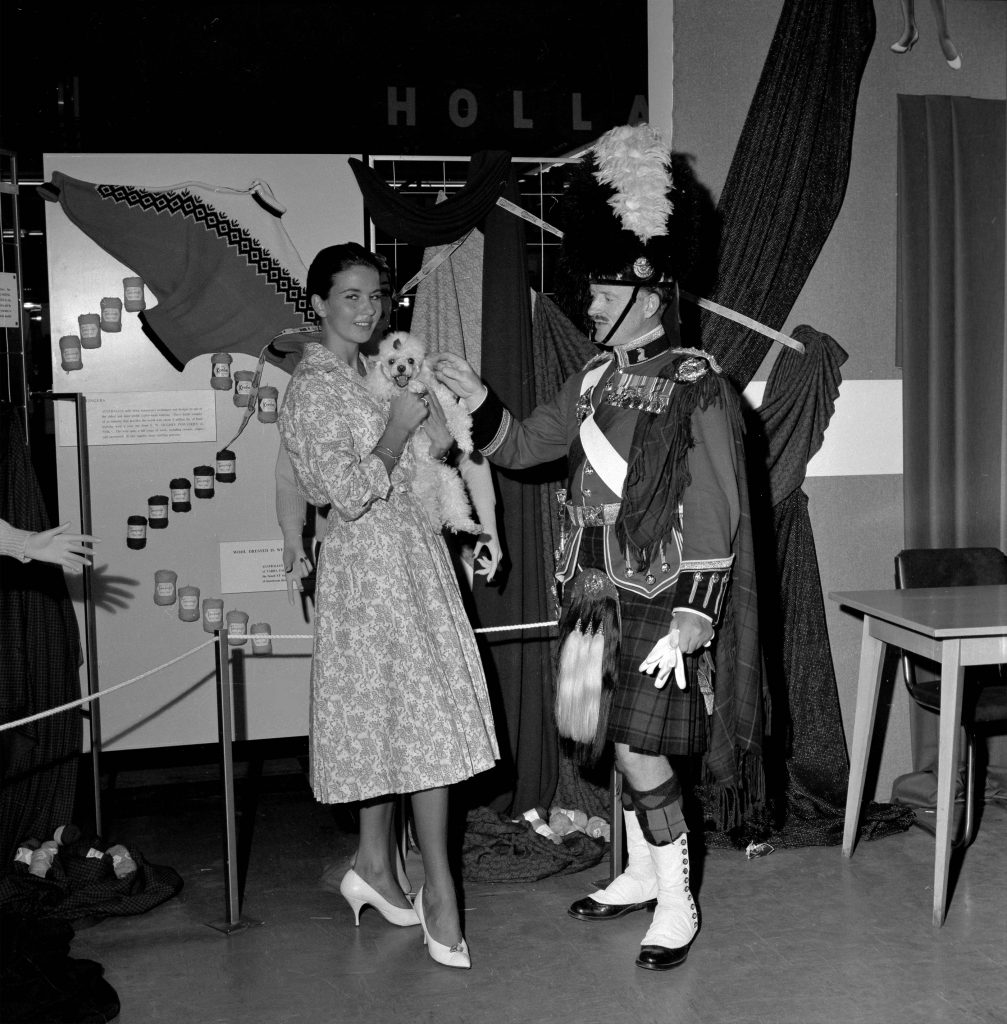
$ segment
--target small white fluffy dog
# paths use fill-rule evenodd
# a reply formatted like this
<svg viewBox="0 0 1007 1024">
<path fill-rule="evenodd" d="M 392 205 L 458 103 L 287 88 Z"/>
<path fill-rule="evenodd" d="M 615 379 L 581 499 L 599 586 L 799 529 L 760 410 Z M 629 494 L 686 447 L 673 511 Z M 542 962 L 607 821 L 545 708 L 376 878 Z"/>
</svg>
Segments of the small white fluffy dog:
<svg viewBox="0 0 1007 1024">
<path fill-rule="evenodd" d="M 418 392 L 430 391 L 436 396 L 444 412 L 447 425 L 464 457 L 472 451 L 471 417 L 451 391 L 437 380 L 425 365 L 426 349 L 423 339 L 405 332 L 393 332 L 380 341 L 378 356 L 367 377 L 367 386 L 377 397 L 388 400 L 398 387 Z M 461 475 L 456 469 L 429 457 L 430 440 L 422 424 L 412 437 L 415 466 L 413 488 L 437 528 L 446 527 L 454 532 L 481 534 L 482 528 L 473 518 L 472 510 Z"/>
</svg>

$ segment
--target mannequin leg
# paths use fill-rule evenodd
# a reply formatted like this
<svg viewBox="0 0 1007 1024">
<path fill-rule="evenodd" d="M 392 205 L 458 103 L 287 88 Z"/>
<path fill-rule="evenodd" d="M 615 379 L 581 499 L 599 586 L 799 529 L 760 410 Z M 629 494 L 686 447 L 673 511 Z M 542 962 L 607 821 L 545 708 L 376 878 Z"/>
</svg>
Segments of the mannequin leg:
<svg viewBox="0 0 1007 1024">
<path fill-rule="evenodd" d="M 903 32 L 897 41 L 889 46 L 894 53 L 905 53 L 912 49 L 919 37 L 919 33 L 915 21 L 914 0 L 899 0 L 903 21 Z"/>
<path fill-rule="evenodd" d="M 946 61 L 951 68 L 956 70 L 961 67 L 961 58 L 950 36 L 947 17 L 946 0 L 930 0 L 937 26 L 939 44 Z"/>
</svg>

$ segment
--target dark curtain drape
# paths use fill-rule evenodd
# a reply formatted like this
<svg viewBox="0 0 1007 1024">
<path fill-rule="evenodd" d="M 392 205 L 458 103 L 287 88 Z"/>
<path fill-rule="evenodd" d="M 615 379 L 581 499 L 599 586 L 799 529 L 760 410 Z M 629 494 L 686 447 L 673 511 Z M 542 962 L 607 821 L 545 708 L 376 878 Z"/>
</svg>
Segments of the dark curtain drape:
<svg viewBox="0 0 1007 1024">
<path fill-rule="evenodd" d="M 419 206 L 388 185 L 374 170 L 355 158 L 350 158 L 348 162 L 357 180 L 370 216 L 378 226 L 393 223 L 397 240 L 427 246 L 453 243 L 486 218 L 505 188 L 510 172 L 511 155 L 504 151 L 483 151 L 472 156 L 465 187 L 433 206 Z"/>
<path fill-rule="evenodd" d="M 1005 438 L 1005 101 L 964 97 L 899 95 L 898 220 L 898 309 L 897 334 L 903 378 L 905 522 L 907 547 L 992 546 L 1007 550 L 1007 442 Z"/>
<path fill-rule="evenodd" d="M 537 294 L 533 319 L 533 343 L 536 404 L 552 399 L 565 380 L 581 369 L 597 350 L 548 295 Z M 555 804 L 563 808 L 582 810 L 589 816 L 610 817 L 607 765 L 588 771 L 560 748 Z M 543 468 L 553 482 L 541 488 L 539 499 L 544 543 L 542 554 L 544 570 L 549 587 L 550 618 L 559 618 L 559 598 L 555 578 L 555 552 L 559 549 L 561 517 L 555 491 L 566 484 L 567 468 L 566 459 Z"/>
<path fill-rule="evenodd" d="M 809 461 L 821 447 L 839 392 L 842 366 L 848 355 L 834 339 L 809 327 L 799 325 L 792 335 L 806 347 L 803 355 L 786 348 L 775 361 L 760 408 L 749 415 L 748 443 L 751 489 L 762 498 L 752 502 L 760 587 L 760 631 L 771 698 L 769 735 L 763 749 L 768 793 L 765 807 L 735 835 L 708 835 L 709 845 L 732 845 L 755 837 L 780 846 L 835 845 L 842 841 L 849 766 L 814 539 L 803 485 Z M 906 810 L 871 802 L 865 810 L 863 838 L 878 838 L 907 828 L 913 817 Z M 773 579 L 775 587 L 762 585 Z"/>
<path fill-rule="evenodd" d="M 712 298 L 773 328 L 782 328 L 826 240 L 842 204 L 848 179 L 856 103 L 861 77 L 874 40 L 875 22 L 871 0 L 786 0 L 720 201 L 724 233 L 718 285 Z M 769 494 L 767 464 L 752 467 L 768 481 L 752 512 L 770 528 L 775 561 L 760 593 L 784 614 L 778 630 L 790 645 L 774 687 L 773 705 L 789 710 L 786 735 L 779 738 L 780 787 L 772 821 L 753 823 L 762 835 L 772 828 L 778 842 L 809 843 L 835 841 L 835 821 L 842 818 L 842 801 L 835 798 L 845 786 L 845 757 L 833 765 L 831 755 L 844 742 L 824 614 L 808 614 L 808 595 L 821 605 L 821 586 L 806 502 L 799 490 L 809 452 L 808 439 L 824 429 L 829 414 L 816 391 L 814 404 L 769 425 L 785 433 L 799 421 L 814 428 L 797 430 L 805 446 L 778 457 L 792 462 L 799 477 L 797 490 L 789 490 L 774 510 Z M 703 343 L 741 388 L 749 382 L 769 350 L 770 340 L 713 314 L 690 315 L 683 327 L 683 342 L 690 343 L 690 329 L 700 329 Z M 801 828 L 784 834 L 780 827 L 790 802 L 801 811 L 790 816 Z M 888 825 L 868 819 L 867 835 L 880 834 Z M 829 756 L 816 760 L 822 737 L 828 737 Z M 789 445 L 766 433 L 766 446 Z M 515 381 L 512 354 L 506 372 Z M 801 702 L 801 717 L 792 714 L 795 701 Z M 709 837 L 739 843 L 745 837 Z M 786 388 L 789 398 L 800 397 L 800 390 Z M 508 323 L 514 320 L 514 310 L 504 310 Z M 806 366 L 818 373 L 822 364 L 813 362 Z M 782 366 L 777 384 L 787 376 Z M 892 828 L 908 827 L 899 819 Z"/>
<path fill-rule="evenodd" d="M 738 833 L 707 836 L 711 843 L 742 843 L 755 833 L 786 846 L 838 842 L 841 835 L 848 765 L 807 500 L 800 488 L 808 461 L 820 444 L 833 407 L 845 355 L 836 343 L 807 327 L 797 332 L 809 343 L 806 360 L 783 358 L 769 384 L 763 418 L 752 423 L 752 514 L 763 533 L 760 593 L 769 626 L 767 641 L 774 646 L 772 713 L 775 732 L 768 750 L 772 771 L 766 815 Z M 780 330 L 829 234 L 846 192 L 858 87 L 874 40 L 875 22 L 871 0 L 832 0 L 813 4 L 787 0 L 719 203 L 723 235 L 717 288 L 713 299 Z M 769 350 L 771 341 L 716 315 L 686 311 L 682 341 L 689 344 L 690 330 L 700 329 L 704 348 L 713 353 L 740 388 L 749 382 Z M 908 827 L 908 815 L 874 804 L 868 811 L 865 834 L 869 837 Z M 600 789 L 583 784 L 561 762 L 561 793 L 580 793 L 587 804 Z M 542 396 L 554 391 L 557 359 L 538 370 Z M 564 376 L 577 369 L 578 348 L 566 347 L 571 365 L 561 366 Z"/>
<path fill-rule="evenodd" d="M 712 846 L 769 837 L 778 845 L 831 844 L 841 840 L 848 764 L 812 529 L 802 484 L 808 460 L 820 444 L 832 410 L 845 354 L 831 338 L 803 326 L 793 333 L 810 343 L 804 358 L 787 350 L 778 357 L 750 437 L 752 518 L 762 531 L 760 578 L 760 626 L 770 688 L 772 734 L 766 747 L 767 799 L 765 815 L 730 835 L 708 835 Z M 721 196 L 722 244 L 715 300 L 777 330 L 782 328 L 827 239 L 846 193 L 859 84 L 875 38 L 875 17 L 871 0 L 786 0 Z M 748 384 L 770 349 L 771 340 L 714 314 L 700 315 L 703 344 L 740 388 Z M 864 832 L 868 838 L 909 827 L 909 816 L 881 805 L 869 807 Z"/>
<path fill-rule="evenodd" d="M 468 785 L 470 800 L 512 817 L 537 806 L 549 807 L 557 782 L 558 741 L 551 710 L 551 645 L 546 630 L 481 635 L 480 640 L 488 683 L 497 701 L 495 712 L 502 757 L 498 767 L 473 779 Z M 536 404 L 531 311 L 523 221 L 494 205 L 483 224 L 484 240 L 481 375 L 517 418 L 528 416 Z M 545 541 L 540 511 L 550 474 L 541 471 L 511 472 L 494 467 L 499 522 L 506 559 L 501 584 L 475 587 L 472 594 L 477 627 L 549 621 L 553 617 L 548 595 L 550 582 L 542 557 Z M 512 174 L 504 193 L 513 203 L 519 199 L 516 180 Z"/>
<path fill-rule="evenodd" d="M 449 199 L 422 211 L 396 193 L 357 160 L 351 162 L 371 217 L 382 231 L 417 244 L 434 245 L 453 241 L 475 226 L 484 234 L 482 296 L 481 375 L 518 418 L 529 415 L 535 405 L 530 299 L 522 221 L 495 205 L 501 194 L 517 203 L 518 192 L 508 153 L 477 153 L 471 160 L 465 187 Z M 551 646 L 545 630 L 536 633 L 515 632 L 482 634 L 479 639 L 502 755 L 497 767 L 470 780 L 462 789 L 465 803 L 511 817 L 551 802 L 557 781 L 558 743 L 551 708 Z M 466 598 L 474 626 L 483 627 L 549 621 L 548 578 L 541 555 L 545 541 L 540 513 L 542 487 L 527 486 L 550 479 L 548 474 L 510 473 L 494 468 L 501 539 L 506 558 L 497 582 L 490 586 L 478 584 Z"/>
<path fill-rule="evenodd" d="M 78 626 L 61 567 L 39 562 L 21 563 L 5 556 L 0 567 L 0 722 L 11 722 L 80 698 L 79 666 L 81 661 Z M 79 758 L 82 748 L 82 721 L 79 709 L 54 715 L 0 734 L 0 873 L 9 869 L 17 845 L 27 838 L 51 839 L 55 828 L 72 820 Z M 20 421 L 10 404 L 0 402 L 0 517 L 15 527 L 35 532 L 51 528 L 37 480 L 29 458 Z"/>
<path fill-rule="evenodd" d="M 966 97 L 900 95 L 898 99 L 899 123 L 898 182 L 898 349 L 903 378 L 905 546 L 909 548 L 987 546 L 1007 551 L 1007 335 L 1005 331 L 1005 208 L 1007 188 L 1007 103 Z M 911 703 L 913 772 L 896 780 L 892 796 L 918 807 L 936 804 L 937 720 Z M 988 740 L 987 797 L 1007 798 L 1007 737 L 999 736 Z"/>
<path fill-rule="evenodd" d="M 567 379 L 582 368 L 597 353 L 597 349 L 569 319 L 548 295 L 538 294 L 535 299 L 532 333 L 533 345 L 535 402 L 540 404 L 553 398 Z M 552 612 L 558 614 L 560 601 L 554 577 L 555 567 L 555 552 L 559 548 L 561 519 L 555 489 L 564 486 L 568 467 L 565 460 L 559 460 L 546 470 L 555 482 L 554 487 L 544 487 L 540 496 L 540 513 L 545 542 L 542 554 L 546 574 L 550 584 L 550 605 Z"/>
<path fill-rule="evenodd" d="M 711 298 L 772 328 L 781 329 L 803 287 L 840 210 L 846 190 L 859 83 L 876 34 L 872 0 L 786 0 L 718 205 L 723 225 L 718 287 Z M 750 382 L 773 342 L 716 314 L 702 313 L 703 346 L 717 357 L 727 374 L 742 388 Z"/>
</svg>

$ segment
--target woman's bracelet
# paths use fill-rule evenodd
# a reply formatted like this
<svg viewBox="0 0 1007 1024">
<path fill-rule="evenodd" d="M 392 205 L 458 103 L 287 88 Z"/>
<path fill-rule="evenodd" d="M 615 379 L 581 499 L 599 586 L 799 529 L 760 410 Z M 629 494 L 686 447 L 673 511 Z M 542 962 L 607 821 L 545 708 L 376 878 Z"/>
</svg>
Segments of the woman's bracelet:
<svg viewBox="0 0 1007 1024">
<path fill-rule="evenodd" d="M 455 446 L 454 441 L 441 455 L 437 456 L 433 454 L 433 445 L 428 449 L 428 453 L 433 460 L 442 463 L 447 463 L 452 456 Z"/>
<path fill-rule="evenodd" d="M 401 452 L 397 455 L 387 447 L 379 445 L 373 448 L 373 453 L 378 454 L 382 454 L 388 457 L 392 463 L 396 463 L 403 457 Z"/>
</svg>

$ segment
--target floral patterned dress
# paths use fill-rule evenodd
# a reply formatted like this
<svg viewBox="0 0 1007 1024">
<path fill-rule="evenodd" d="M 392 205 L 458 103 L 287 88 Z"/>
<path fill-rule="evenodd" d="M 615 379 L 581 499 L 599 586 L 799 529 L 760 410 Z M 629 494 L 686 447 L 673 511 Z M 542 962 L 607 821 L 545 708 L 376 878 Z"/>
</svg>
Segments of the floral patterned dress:
<svg viewBox="0 0 1007 1024">
<path fill-rule="evenodd" d="M 310 773 L 315 798 L 328 804 L 449 785 L 492 767 L 498 752 L 489 699 L 475 639 L 464 610 L 455 574 L 443 537 L 434 530 L 410 487 L 412 460 L 410 445 L 389 478 L 381 461 L 371 453 L 385 427 L 387 412 L 366 389 L 363 378 L 319 343 L 309 342 L 286 390 L 278 423 L 302 493 L 314 504 L 332 506 L 318 561 L 315 634 L 311 674 Z"/>
</svg>

